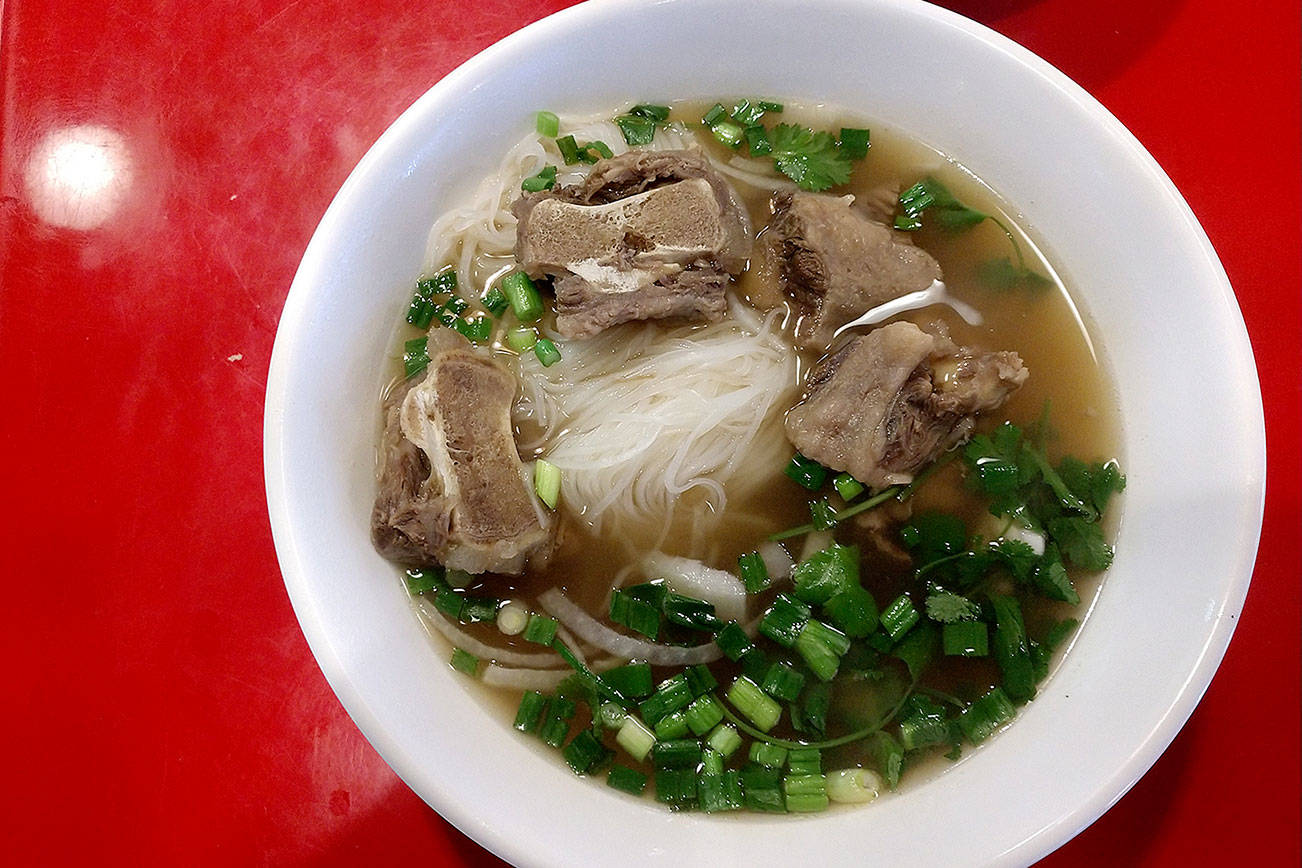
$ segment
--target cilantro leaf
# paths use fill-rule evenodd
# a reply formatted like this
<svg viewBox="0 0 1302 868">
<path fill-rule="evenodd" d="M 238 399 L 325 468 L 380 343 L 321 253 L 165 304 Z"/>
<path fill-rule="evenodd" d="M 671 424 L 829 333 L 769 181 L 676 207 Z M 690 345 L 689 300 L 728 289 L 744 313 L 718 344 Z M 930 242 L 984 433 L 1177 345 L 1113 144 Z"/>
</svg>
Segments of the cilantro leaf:
<svg viewBox="0 0 1302 868">
<path fill-rule="evenodd" d="M 1058 545 L 1065 559 L 1086 570 L 1099 571 L 1106 569 L 1111 563 L 1113 558 L 1113 549 L 1107 544 L 1099 525 L 1082 516 L 1065 516 L 1048 521 L 1048 530 L 1051 537 Z"/>
<path fill-rule="evenodd" d="M 1016 289 L 1025 289 L 1033 291 L 1041 290 L 1053 284 L 1048 278 L 1022 265 L 1016 265 L 1007 257 L 999 257 L 979 263 L 976 270 L 978 280 L 988 288 L 998 291 L 1008 291 Z"/>
<path fill-rule="evenodd" d="M 1080 599 L 1060 558 L 1056 546 L 1051 545 L 1046 548 L 1046 554 L 1035 567 L 1031 576 L 1033 584 L 1046 597 L 1075 605 L 1079 603 Z"/>
<path fill-rule="evenodd" d="M 827 132 L 816 132 L 806 127 L 782 122 L 773 129 L 770 136 L 773 157 L 776 168 L 794 181 L 803 190 L 818 191 L 849 182 L 852 162 L 849 155 L 838 148 L 835 138 Z"/>
<path fill-rule="evenodd" d="M 1089 503 L 1100 513 L 1104 511 L 1108 501 L 1113 493 L 1118 493 L 1124 490 L 1126 481 L 1115 461 L 1087 465 L 1079 460 L 1069 456 L 1059 464 L 1058 473 L 1065 483 L 1078 498 Z"/>
<path fill-rule="evenodd" d="M 922 214 L 927 211 L 937 225 L 951 231 L 960 231 L 976 225 L 987 219 L 989 215 L 964 205 L 940 182 L 933 177 L 928 176 L 901 193 L 899 199 L 903 214 L 895 223 L 896 229 L 911 231 L 922 227 Z"/>
<path fill-rule="evenodd" d="M 991 552 L 1009 571 L 1020 582 L 1026 581 L 1030 576 L 1039 559 L 1031 545 L 1021 540 L 1012 540 L 1001 538 L 991 543 L 989 547 Z"/>
<path fill-rule="evenodd" d="M 967 598 L 953 592 L 941 590 L 934 592 L 927 597 L 925 605 L 927 614 L 930 619 L 942 623 L 952 623 L 965 620 L 972 620 L 978 617 L 980 613 L 979 606 Z"/>
</svg>

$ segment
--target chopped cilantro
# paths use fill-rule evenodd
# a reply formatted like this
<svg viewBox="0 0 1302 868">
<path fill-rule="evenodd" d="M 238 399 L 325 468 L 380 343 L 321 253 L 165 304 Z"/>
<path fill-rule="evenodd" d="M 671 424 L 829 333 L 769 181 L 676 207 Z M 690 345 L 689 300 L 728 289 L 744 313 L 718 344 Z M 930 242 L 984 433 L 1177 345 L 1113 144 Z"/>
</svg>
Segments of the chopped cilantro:
<svg viewBox="0 0 1302 868">
<path fill-rule="evenodd" d="M 1113 549 L 1106 543 L 1099 525 L 1082 516 L 1063 516 L 1049 521 L 1047 528 L 1051 537 L 1060 547 L 1064 558 L 1074 564 L 1088 570 L 1097 571 L 1106 569 L 1111 563 L 1113 556 Z"/>
<path fill-rule="evenodd" d="M 942 590 L 938 590 L 928 596 L 925 605 L 927 614 L 930 619 L 942 623 L 953 623 L 965 620 L 972 620 L 978 617 L 980 613 L 980 607 L 969 599 L 953 592 Z"/>
<path fill-rule="evenodd" d="M 782 122 L 771 131 L 770 140 L 775 166 L 802 189 L 810 191 L 820 191 L 849 182 L 852 160 L 849 154 L 837 147 L 837 143 L 832 134 Z"/>
</svg>

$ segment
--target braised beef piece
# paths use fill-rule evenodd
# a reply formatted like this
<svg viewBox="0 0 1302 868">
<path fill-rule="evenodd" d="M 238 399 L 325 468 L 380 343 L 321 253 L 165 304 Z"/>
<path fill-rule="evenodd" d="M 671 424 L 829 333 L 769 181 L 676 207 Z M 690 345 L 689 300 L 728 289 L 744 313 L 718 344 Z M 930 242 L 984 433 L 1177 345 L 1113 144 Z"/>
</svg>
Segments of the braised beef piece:
<svg viewBox="0 0 1302 868">
<path fill-rule="evenodd" d="M 942 277 L 939 265 L 929 254 L 912 244 L 906 236 L 869 217 L 866 209 L 880 203 L 870 202 L 860 208 L 851 197 L 797 192 L 778 192 L 771 201 L 773 217 L 762 237 L 769 268 L 783 291 L 801 308 L 802 316 L 796 327 L 796 343 L 800 348 L 822 350 L 829 346 L 837 329 L 876 306 L 911 292 L 923 290 Z"/>
<path fill-rule="evenodd" d="M 802 454 L 835 470 L 848 472 L 859 481 L 874 488 L 911 481 L 914 473 L 951 447 L 970 437 L 977 414 L 998 408 L 1029 376 L 1016 352 L 986 352 L 957 346 L 946 338 L 928 334 L 909 322 L 898 322 L 853 338 L 813 369 L 806 383 L 806 398 L 789 412 L 785 423 L 788 439 Z"/>
<path fill-rule="evenodd" d="M 512 208 L 518 219 L 515 255 L 522 268 L 533 277 L 554 276 L 557 299 L 557 329 L 568 338 L 583 338 L 621 322 L 672 317 L 719 319 L 726 313 L 725 290 L 729 277 L 743 269 L 752 244 L 748 215 L 730 186 L 697 151 L 631 151 L 612 159 L 599 161 L 583 183 L 523 196 Z"/>
<path fill-rule="evenodd" d="M 519 574 L 528 561 L 540 566 L 551 553 L 555 525 L 538 502 L 515 446 L 510 414 L 516 388 L 514 376 L 451 330 L 437 329 L 430 333 L 427 346 L 430 362 L 426 372 L 407 381 L 386 399 L 381 473 L 372 519 L 372 541 L 383 556 L 404 564 L 421 565 L 436 563 L 474 573 L 491 572 Z"/>
</svg>

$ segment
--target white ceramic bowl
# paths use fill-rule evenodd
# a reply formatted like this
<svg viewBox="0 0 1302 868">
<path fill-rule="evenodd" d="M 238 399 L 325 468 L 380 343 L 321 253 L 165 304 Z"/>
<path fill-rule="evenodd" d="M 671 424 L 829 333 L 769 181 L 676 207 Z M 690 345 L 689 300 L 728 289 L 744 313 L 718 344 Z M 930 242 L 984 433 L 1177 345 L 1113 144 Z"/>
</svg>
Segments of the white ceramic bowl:
<svg viewBox="0 0 1302 868">
<path fill-rule="evenodd" d="M 895 0 L 627 0 L 585 4 L 532 25 L 477 56 L 433 87 L 382 136 L 340 190 L 307 249 L 284 309 L 272 361 L 266 401 L 265 466 L 273 533 L 290 597 L 313 652 L 342 703 L 381 755 L 418 794 L 464 832 L 519 865 L 698 864 L 745 859 L 746 864 L 1025 864 L 1043 855 L 1098 817 L 1148 769 L 1191 713 L 1223 655 L 1248 585 L 1260 525 L 1265 455 L 1261 403 L 1251 350 L 1231 288 L 1205 235 L 1167 177 L 1123 126 L 1081 89 L 1043 61 L 993 32 L 937 7 Z M 565 113 L 606 109 L 629 102 L 746 94 L 839 105 L 892 124 L 956 157 L 1019 208 L 1068 277 L 1118 380 L 1129 485 L 1118 556 L 1098 603 L 1059 670 L 1008 730 L 938 777 L 866 808 L 811 817 L 675 815 L 576 777 L 472 698 L 420 630 L 391 567 L 368 542 L 379 376 L 435 215 L 466 194 L 542 107 Z"/>
</svg>

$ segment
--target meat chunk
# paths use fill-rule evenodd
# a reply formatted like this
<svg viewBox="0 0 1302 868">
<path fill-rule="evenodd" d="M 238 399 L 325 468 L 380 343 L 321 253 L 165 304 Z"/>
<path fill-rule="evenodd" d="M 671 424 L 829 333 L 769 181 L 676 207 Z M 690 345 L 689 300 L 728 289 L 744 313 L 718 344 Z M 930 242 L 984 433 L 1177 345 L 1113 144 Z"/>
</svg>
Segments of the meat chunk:
<svg viewBox="0 0 1302 868">
<path fill-rule="evenodd" d="M 790 411 L 785 422 L 788 439 L 802 454 L 836 470 L 846 472 L 873 488 L 910 481 L 917 470 L 971 435 L 977 414 L 999 407 L 1029 376 L 1016 352 L 985 352 L 957 346 L 946 338 L 930 335 L 909 322 L 893 323 L 851 340 L 810 372 L 805 399 Z"/>
<path fill-rule="evenodd" d="M 783 291 L 797 303 L 803 313 L 796 327 L 796 344 L 802 348 L 822 350 L 829 346 L 837 329 L 873 307 L 911 292 L 923 290 L 942 277 L 939 264 L 929 255 L 883 223 L 875 221 L 853 204 L 852 198 L 797 192 L 778 192 L 771 201 L 773 217 L 764 235 L 764 254 Z"/>
<path fill-rule="evenodd" d="M 473 573 L 492 572 L 519 574 L 528 561 L 541 565 L 551 553 L 554 531 L 553 522 L 538 502 L 515 446 L 510 414 L 516 388 L 515 377 L 452 331 L 437 328 L 428 338 L 429 365 L 423 377 L 415 377 L 391 394 L 386 402 L 381 474 L 372 520 L 372 540 L 382 555 L 398 562 L 417 565 L 435 563 Z"/>
<path fill-rule="evenodd" d="M 512 208 L 518 219 L 516 259 L 532 277 L 555 276 L 558 330 L 567 337 L 584 338 L 620 322 L 671 317 L 720 319 L 726 311 L 724 292 L 729 276 L 743 269 L 752 245 L 748 218 L 735 193 L 699 153 L 690 151 L 631 151 L 612 159 L 600 161 L 580 184 L 522 197 Z"/>
</svg>

